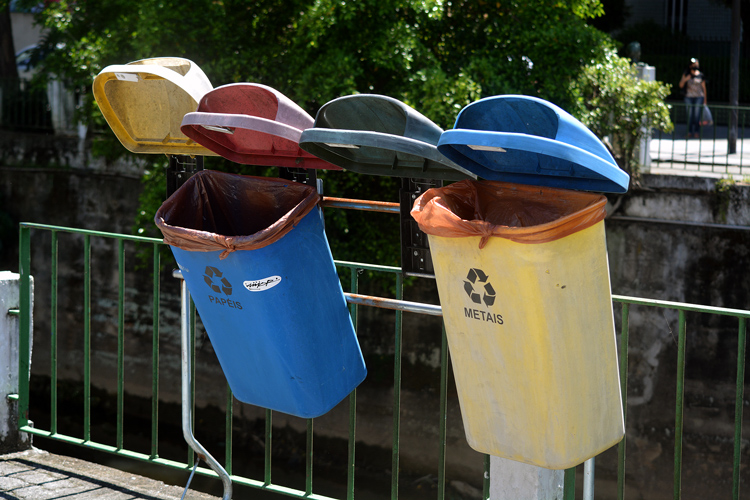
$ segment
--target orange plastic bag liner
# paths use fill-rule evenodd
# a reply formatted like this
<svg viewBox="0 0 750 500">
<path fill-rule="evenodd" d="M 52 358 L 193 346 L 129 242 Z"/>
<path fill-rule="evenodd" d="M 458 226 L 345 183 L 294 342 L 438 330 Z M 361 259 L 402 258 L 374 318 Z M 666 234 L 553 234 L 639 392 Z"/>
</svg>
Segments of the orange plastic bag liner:
<svg viewBox="0 0 750 500">
<path fill-rule="evenodd" d="M 168 199 L 164 202 L 155 215 L 155 222 L 163 234 L 165 243 L 189 251 L 206 252 L 224 250 L 219 258 L 224 259 L 233 251 L 259 249 L 278 241 L 318 204 L 320 197 L 313 187 L 281 179 L 248 176 L 205 170 L 195 174 Z"/>
<path fill-rule="evenodd" d="M 411 213 L 422 231 L 431 235 L 454 238 L 480 236 L 479 248 L 484 248 L 490 237 L 499 237 L 521 243 L 538 244 L 556 240 L 587 228 L 604 219 L 606 215 L 606 196 L 567 190 L 492 181 L 465 180 L 444 187 L 429 189 L 416 200 Z"/>
</svg>

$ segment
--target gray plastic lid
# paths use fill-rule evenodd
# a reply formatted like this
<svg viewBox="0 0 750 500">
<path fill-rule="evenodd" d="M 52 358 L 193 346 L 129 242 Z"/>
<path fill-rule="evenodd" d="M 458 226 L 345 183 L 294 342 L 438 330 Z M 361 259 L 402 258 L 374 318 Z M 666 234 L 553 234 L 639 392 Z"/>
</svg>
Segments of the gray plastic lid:
<svg viewBox="0 0 750 500">
<path fill-rule="evenodd" d="M 443 130 L 430 120 L 402 102 L 387 96 L 366 94 L 359 94 L 342 97 L 328 102 L 317 112 L 314 127 L 304 131 L 300 139 L 300 147 L 316 156 L 345 169 L 364 174 L 444 180 L 459 180 L 476 176 L 439 154 L 436 146 Z"/>
</svg>

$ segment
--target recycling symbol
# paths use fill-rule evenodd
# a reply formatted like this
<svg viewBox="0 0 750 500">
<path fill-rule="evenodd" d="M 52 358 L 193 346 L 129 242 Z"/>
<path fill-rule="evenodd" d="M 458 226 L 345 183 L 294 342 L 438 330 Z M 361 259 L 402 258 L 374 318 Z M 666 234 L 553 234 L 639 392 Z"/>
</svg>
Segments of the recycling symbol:
<svg viewBox="0 0 750 500">
<path fill-rule="evenodd" d="M 464 289 L 474 303 L 481 304 L 482 300 L 487 307 L 492 306 L 494 304 L 496 297 L 496 293 L 494 289 L 488 281 L 488 277 L 481 269 L 471 268 L 464 283 Z"/>
<path fill-rule="evenodd" d="M 216 293 L 221 293 L 222 291 L 228 296 L 232 294 L 232 284 L 225 278 L 220 270 L 211 266 L 207 266 L 205 270 L 204 280 L 209 287 Z M 213 282 L 215 278 L 217 282 Z"/>
</svg>

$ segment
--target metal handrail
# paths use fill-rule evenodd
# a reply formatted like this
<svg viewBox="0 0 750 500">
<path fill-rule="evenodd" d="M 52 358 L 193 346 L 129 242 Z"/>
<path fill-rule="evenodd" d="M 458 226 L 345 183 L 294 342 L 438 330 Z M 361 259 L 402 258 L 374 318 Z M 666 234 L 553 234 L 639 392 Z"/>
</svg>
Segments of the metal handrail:
<svg viewBox="0 0 750 500">
<path fill-rule="evenodd" d="M 746 327 L 750 311 L 617 295 L 612 295 L 613 301 L 622 305 L 619 352 L 620 358 L 621 388 L 624 408 L 627 412 L 627 378 L 630 310 L 633 306 L 676 310 L 679 316 L 675 430 L 674 494 L 677 499 L 681 496 L 683 398 L 685 371 L 685 346 L 688 333 L 684 314 L 693 312 L 738 318 L 738 347 L 733 468 L 733 498 L 739 498 L 744 387 L 744 355 L 746 347 Z M 403 300 L 403 274 L 398 267 L 353 262 L 335 261 L 338 269 L 348 269 L 351 274 L 350 292 L 345 294 L 355 325 L 359 306 L 383 307 L 397 311 L 394 374 L 396 382 L 394 390 L 393 492 L 398 490 L 400 403 L 401 313 L 406 312 L 440 316 L 441 306 Z M 118 281 L 123 283 L 122 242 L 145 243 L 153 245 L 154 296 L 154 365 L 158 367 L 158 333 L 159 253 L 162 243 L 159 239 L 22 222 L 20 233 L 20 253 L 21 297 L 18 315 L 22 333 L 19 348 L 21 373 L 28 373 L 30 348 L 31 290 L 31 268 L 30 233 L 32 229 L 47 231 L 52 234 L 51 258 L 53 266 L 50 303 L 56 308 L 57 286 L 56 278 L 57 236 L 63 233 L 82 236 L 84 240 L 84 263 L 88 266 L 91 260 L 91 238 L 101 237 L 117 239 Z M 150 455 L 125 449 L 121 436 L 123 406 L 118 402 L 118 443 L 114 446 L 93 441 L 87 428 L 83 438 L 71 436 L 58 432 L 56 421 L 56 395 L 53 391 L 51 428 L 46 430 L 33 426 L 29 419 L 29 386 L 27 378 L 20 377 L 18 402 L 21 430 L 32 434 L 173 468 L 188 470 L 191 465 L 158 457 L 156 425 L 158 410 L 153 411 L 152 449 Z M 300 498 L 327 498 L 312 492 L 312 420 L 308 421 L 308 445 L 306 470 L 310 476 L 304 491 L 270 483 L 270 433 L 271 411 L 267 412 L 267 448 L 266 467 L 268 474 L 262 481 L 231 475 L 231 398 L 230 394 L 227 421 L 227 454 L 225 475 L 212 468 L 197 468 L 199 474 L 230 479 L 230 483 L 249 486 Z M 445 485 L 446 401 L 449 361 L 444 331 L 441 355 L 440 429 L 439 498 L 443 498 Z M 396 280 L 396 298 L 364 296 L 358 292 L 358 277 L 361 270 L 371 270 L 393 276 Z M 350 397 L 348 480 L 347 497 L 354 495 L 354 429 L 356 425 L 356 389 Z M 625 476 L 625 439 L 618 446 L 618 498 L 624 498 Z M 91 279 L 85 270 L 84 312 L 90 315 L 89 303 L 92 292 L 87 282 Z M 575 470 L 568 470 L 566 474 L 566 499 L 570 499 L 576 489 L 570 487 L 575 478 Z M 584 490 L 593 489 L 593 461 L 584 468 L 591 473 L 584 482 Z M 152 390 L 156 404 L 158 400 L 158 372 Z M 52 323 L 51 341 L 56 342 L 56 318 Z M 188 354 L 193 348 L 189 336 L 183 347 Z M 118 311 L 118 339 L 124 335 Z M 88 405 L 83 416 L 85 424 L 90 426 Z M 121 373 L 122 357 L 118 346 L 118 373 Z M 52 356 L 52 378 L 56 377 L 56 361 Z M 85 370 L 84 385 L 90 384 L 90 374 Z M 349 200 L 336 203 L 360 204 L 360 200 Z M 118 400 L 121 401 L 122 385 L 118 383 Z M 200 447 L 195 451 L 204 456 L 210 456 Z M 485 478 L 485 499 L 488 491 L 489 478 Z M 485 470 L 489 469 L 489 460 L 485 456 Z M 193 384 L 188 373 L 188 386 Z M 57 318 L 54 309 L 51 317 Z M 91 395 L 85 386 L 84 393 Z M 183 402 L 188 400 L 183 392 Z"/>
</svg>

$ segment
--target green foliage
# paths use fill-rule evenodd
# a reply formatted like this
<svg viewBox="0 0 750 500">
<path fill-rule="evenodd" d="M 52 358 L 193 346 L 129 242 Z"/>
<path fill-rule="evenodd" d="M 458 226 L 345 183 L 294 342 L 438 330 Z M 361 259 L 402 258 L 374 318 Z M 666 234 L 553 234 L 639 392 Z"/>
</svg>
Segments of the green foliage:
<svg viewBox="0 0 750 500">
<path fill-rule="evenodd" d="M 572 90 L 580 96 L 572 112 L 601 139 L 607 138 L 615 157 L 622 168 L 631 175 L 631 182 L 637 182 L 639 177 L 639 166 L 635 160 L 636 148 L 646 132 L 651 128 L 667 132 L 673 129 L 668 106 L 664 101 L 670 90 L 670 85 L 657 81 L 647 82 L 637 78 L 637 67 L 627 59 L 618 56 L 613 48 L 608 48 L 605 53 L 604 57 L 585 67 L 582 73 L 572 84 Z"/>
<path fill-rule="evenodd" d="M 713 197 L 714 212 L 721 223 L 726 223 L 733 189 L 737 185 L 737 181 L 732 177 L 716 180 Z"/>
<path fill-rule="evenodd" d="M 481 88 L 481 97 L 511 93 L 537 96 L 567 108 L 575 98 L 570 92 L 569 81 L 576 77 L 582 66 L 600 55 L 607 36 L 586 24 L 587 20 L 603 14 L 601 3 L 597 0 L 565 1 L 542 0 L 510 1 L 453 0 L 444 3 L 443 16 L 423 28 L 424 43 L 431 48 L 442 70 L 449 75 L 462 74 Z"/>
<path fill-rule="evenodd" d="M 43 62 L 48 72 L 62 76 L 73 86 L 88 89 L 95 75 L 106 65 L 159 56 L 188 57 L 200 66 L 215 85 L 241 81 L 259 82 L 275 87 L 312 113 L 333 98 L 358 92 L 385 94 L 408 102 L 441 125 L 451 125 L 459 109 L 479 97 L 508 93 L 528 94 L 542 97 L 565 107 L 573 101 L 568 82 L 577 75 L 582 65 L 598 57 L 607 36 L 585 23 L 603 14 L 601 0 L 493 0 L 260 0 L 250 3 L 238 0 L 62 0 L 47 3 L 36 19 L 47 30 L 44 46 L 50 53 Z"/>
<path fill-rule="evenodd" d="M 576 100 L 570 84 L 585 64 L 600 57 L 608 37 L 586 23 L 604 13 L 601 0 L 255 0 L 61 0 L 47 2 L 37 18 L 47 31 L 45 46 L 51 53 L 42 61 L 47 71 L 59 75 L 76 88 L 88 90 L 95 75 L 107 65 L 160 56 L 186 57 L 199 65 L 215 86 L 236 82 L 257 82 L 276 88 L 313 115 L 323 104 L 337 97 L 358 93 L 384 94 L 402 100 L 447 129 L 452 125 L 460 109 L 479 98 L 500 94 L 526 94 L 541 97 L 567 108 Z M 326 218 L 336 258 L 397 264 L 398 225 L 391 216 L 329 209 Z M 398 180 L 334 172 L 324 175 L 327 195 L 397 201 Z M 155 159 L 144 176 L 145 189 L 136 229 L 153 235 L 152 217 L 164 192 L 163 159 Z M 96 150 L 109 159 L 123 153 L 123 147 L 109 138 L 98 142 Z M 87 104 L 93 130 L 104 125 L 88 91 Z M 215 167 L 237 172 L 243 168 L 227 163 Z"/>
</svg>

